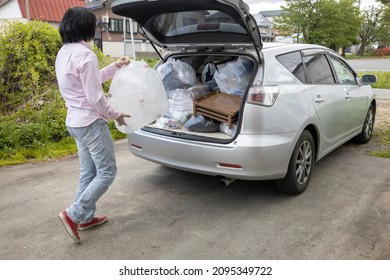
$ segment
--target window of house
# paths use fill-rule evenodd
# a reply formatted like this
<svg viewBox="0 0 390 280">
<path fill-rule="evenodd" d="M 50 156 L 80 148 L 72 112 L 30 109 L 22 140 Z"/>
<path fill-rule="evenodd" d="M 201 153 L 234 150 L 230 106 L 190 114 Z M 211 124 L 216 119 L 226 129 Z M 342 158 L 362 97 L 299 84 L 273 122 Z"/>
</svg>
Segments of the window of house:
<svg viewBox="0 0 390 280">
<path fill-rule="evenodd" d="M 268 29 L 269 31 L 268 27 L 260 26 L 259 25 L 259 29 L 260 33 L 268 33 Z"/>
<path fill-rule="evenodd" d="M 277 60 L 293 74 L 302 82 L 305 82 L 305 76 L 302 58 L 300 51 L 295 51 L 297 52 L 293 52 L 277 56 Z"/>
<path fill-rule="evenodd" d="M 110 18 L 110 32 L 123 33 L 123 19 L 118 19 Z M 130 23 L 127 19 L 126 21 L 126 32 L 129 33 L 130 33 Z M 133 21 L 133 33 L 136 33 L 137 31 L 137 23 Z"/>
</svg>

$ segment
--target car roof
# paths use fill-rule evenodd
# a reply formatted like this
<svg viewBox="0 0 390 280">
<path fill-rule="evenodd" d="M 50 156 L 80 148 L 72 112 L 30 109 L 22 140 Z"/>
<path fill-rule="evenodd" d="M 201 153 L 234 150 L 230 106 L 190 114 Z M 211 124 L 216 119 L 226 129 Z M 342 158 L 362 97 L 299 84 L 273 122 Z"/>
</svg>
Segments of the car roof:
<svg viewBox="0 0 390 280">
<path fill-rule="evenodd" d="M 327 49 L 326 47 L 318 45 L 312 44 L 298 44 L 284 43 L 270 42 L 268 43 L 264 43 L 263 45 L 263 49 L 277 49 L 284 50 L 288 49 L 292 51 L 303 49 L 318 48 L 323 49 Z"/>
<path fill-rule="evenodd" d="M 338 53 L 326 47 L 320 45 L 312 44 L 303 44 L 279 43 L 272 42 L 268 43 L 264 43 L 263 46 L 262 53 L 266 55 L 275 55 L 301 50 L 315 49 L 319 49 L 338 55 Z"/>
</svg>

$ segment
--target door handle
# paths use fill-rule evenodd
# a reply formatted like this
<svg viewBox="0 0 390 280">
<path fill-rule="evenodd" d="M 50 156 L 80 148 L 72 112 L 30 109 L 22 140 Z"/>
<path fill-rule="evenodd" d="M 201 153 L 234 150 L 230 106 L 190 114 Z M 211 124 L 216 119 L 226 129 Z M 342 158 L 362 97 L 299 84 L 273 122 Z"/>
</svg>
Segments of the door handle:
<svg viewBox="0 0 390 280">
<path fill-rule="evenodd" d="M 319 95 L 317 95 L 317 97 L 313 100 L 317 103 L 320 104 L 325 101 L 324 100 L 320 95 Z"/>
</svg>

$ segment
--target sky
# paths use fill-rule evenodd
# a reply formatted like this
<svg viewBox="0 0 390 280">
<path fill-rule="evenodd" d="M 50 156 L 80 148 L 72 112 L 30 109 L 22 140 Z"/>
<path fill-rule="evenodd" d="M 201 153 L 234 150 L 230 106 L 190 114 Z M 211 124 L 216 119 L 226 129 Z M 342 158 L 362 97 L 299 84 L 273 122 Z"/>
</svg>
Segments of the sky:
<svg viewBox="0 0 390 280">
<path fill-rule="evenodd" d="M 282 9 L 279 7 L 284 4 L 284 0 L 244 0 L 250 7 L 250 11 L 252 14 L 256 14 L 260 12 L 261 11 L 278 10 Z M 362 7 L 366 7 L 375 4 L 376 0 L 361 0 L 361 3 Z"/>
</svg>

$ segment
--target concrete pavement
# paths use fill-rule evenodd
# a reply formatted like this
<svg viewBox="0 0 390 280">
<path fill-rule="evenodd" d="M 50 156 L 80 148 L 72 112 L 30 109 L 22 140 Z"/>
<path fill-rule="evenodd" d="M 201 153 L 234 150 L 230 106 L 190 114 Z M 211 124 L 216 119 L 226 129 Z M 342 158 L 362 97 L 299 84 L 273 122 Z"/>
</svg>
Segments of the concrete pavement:
<svg viewBox="0 0 390 280">
<path fill-rule="evenodd" d="M 89 230 L 81 233 L 82 244 L 75 244 L 66 233 L 57 216 L 59 212 L 70 204 L 75 194 L 78 174 L 78 157 L 74 156 L 57 161 L 0 168 L 0 260 L 52 260 L 73 259 L 101 260 L 222 259 L 361 259 L 365 260 L 390 259 L 390 160 L 372 157 L 340 149 L 333 152 L 316 165 L 309 188 L 300 196 L 290 196 L 279 193 L 270 182 L 251 182 L 238 180 L 227 188 L 221 186 L 217 178 L 174 170 L 134 157 L 129 153 L 126 139 L 115 143 L 118 165 L 118 175 L 116 181 L 98 203 L 98 213 L 108 215 L 110 220 L 99 228 Z M 352 143 L 348 150 L 355 150 Z"/>
<path fill-rule="evenodd" d="M 380 99 L 390 99 L 390 90 L 388 89 L 373 89 L 376 94 L 377 98 Z"/>
</svg>

